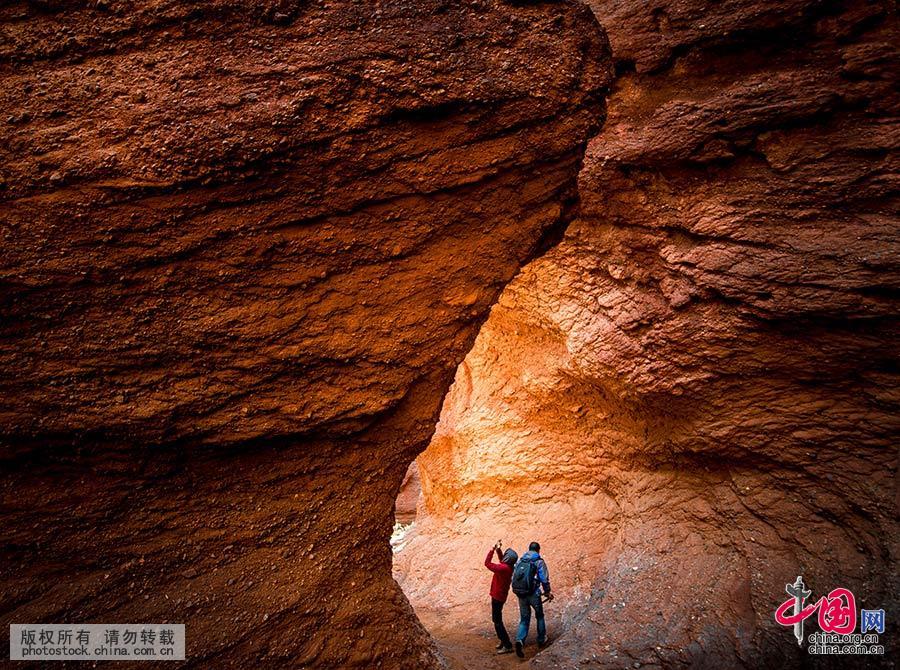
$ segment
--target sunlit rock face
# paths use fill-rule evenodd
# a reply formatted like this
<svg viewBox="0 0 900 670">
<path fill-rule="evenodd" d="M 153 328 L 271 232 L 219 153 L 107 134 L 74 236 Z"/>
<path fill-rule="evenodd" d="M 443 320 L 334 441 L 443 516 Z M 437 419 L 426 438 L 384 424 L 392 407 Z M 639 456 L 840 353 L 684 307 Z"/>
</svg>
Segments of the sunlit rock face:
<svg viewBox="0 0 900 670">
<path fill-rule="evenodd" d="M 190 667 L 430 667 L 435 661 L 431 644 L 390 575 L 393 501 L 409 462 L 427 445 L 451 379 L 503 285 L 572 218 L 578 172 L 587 141 L 599 128 L 612 71 L 607 39 L 586 7 L 573 3 L 437 2 L 319 3 L 113 2 L 6 3 L 0 12 L 2 140 L 0 150 L 0 433 L 2 536 L 0 543 L 0 631 L 12 622 L 185 622 Z"/>
<path fill-rule="evenodd" d="M 456 377 L 432 445 L 419 460 L 424 498 L 415 536 L 398 557 L 398 577 L 417 610 L 453 606 L 485 620 L 482 554 L 501 535 L 521 551 L 531 539 L 540 540 L 559 597 L 547 607 L 557 640 L 532 661 L 536 667 L 783 667 L 809 656 L 788 630 L 774 623 L 774 611 L 787 597 L 783 587 L 802 574 L 816 599 L 841 585 L 856 593 L 857 607 L 882 608 L 897 617 L 897 562 L 900 540 L 897 521 L 898 307 L 900 233 L 896 216 L 898 100 L 889 66 L 899 42 L 895 9 L 888 3 L 591 2 L 610 35 L 619 75 L 609 102 L 609 121 L 590 147 L 580 184 L 582 211 L 559 245 L 527 267 L 504 292 Z M 444 546 L 472 563 L 461 582 L 475 581 L 472 594 L 452 588 L 439 559 Z"/>
</svg>

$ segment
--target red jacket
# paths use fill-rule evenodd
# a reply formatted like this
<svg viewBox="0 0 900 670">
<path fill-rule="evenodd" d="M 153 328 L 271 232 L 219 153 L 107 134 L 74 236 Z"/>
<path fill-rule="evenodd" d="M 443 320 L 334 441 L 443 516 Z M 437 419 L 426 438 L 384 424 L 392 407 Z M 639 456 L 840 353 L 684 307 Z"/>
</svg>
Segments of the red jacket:
<svg viewBox="0 0 900 670">
<path fill-rule="evenodd" d="M 513 572 L 513 568 L 505 563 L 492 563 L 491 559 L 494 549 L 492 548 L 488 553 L 484 563 L 485 567 L 494 573 L 493 576 L 490 589 L 490 594 L 492 598 L 501 602 L 506 602 L 509 590 Z M 497 550 L 498 558 L 502 558 L 502 555 Z"/>
</svg>

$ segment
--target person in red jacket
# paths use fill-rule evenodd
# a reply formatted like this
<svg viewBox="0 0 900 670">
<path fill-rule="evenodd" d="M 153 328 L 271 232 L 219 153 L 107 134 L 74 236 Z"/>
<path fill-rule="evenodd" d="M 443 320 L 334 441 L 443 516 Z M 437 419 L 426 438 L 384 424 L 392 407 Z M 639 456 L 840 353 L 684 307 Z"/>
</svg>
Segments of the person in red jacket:
<svg viewBox="0 0 900 670">
<path fill-rule="evenodd" d="M 502 618 L 502 611 L 509 592 L 514 566 L 518 559 L 516 552 L 508 548 L 504 554 L 501 548 L 502 543 L 498 541 L 487 553 L 484 564 L 493 574 L 490 590 L 492 609 L 492 618 L 499 641 L 497 648 L 497 654 L 506 654 L 514 651 Z M 500 563 L 492 563 L 492 556 L 496 552 Z"/>
</svg>

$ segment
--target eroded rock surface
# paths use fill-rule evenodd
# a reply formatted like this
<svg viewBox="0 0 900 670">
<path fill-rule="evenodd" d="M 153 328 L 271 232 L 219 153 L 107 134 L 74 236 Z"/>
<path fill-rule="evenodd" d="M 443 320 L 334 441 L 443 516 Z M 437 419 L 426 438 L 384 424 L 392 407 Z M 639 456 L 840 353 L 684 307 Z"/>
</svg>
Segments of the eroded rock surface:
<svg viewBox="0 0 900 670">
<path fill-rule="evenodd" d="M 3 138 L 0 147 L 0 455 L 3 467 L 0 630 L 12 622 L 187 622 L 188 666 L 428 667 L 436 661 L 429 641 L 390 576 L 389 539 L 394 498 L 408 464 L 430 439 L 445 390 L 499 291 L 544 240 L 569 220 L 584 146 L 599 127 L 612 68 L 606 39 L 587 9 L 573 3 L 442 2 L 228 3 L 148 2 L 9 3 L 0 10 Z"/>
<path fill-rule="evenodd" d="M 415 519 L 417 508 L 421 498 L 421 488 L 417 461 L 413 461 L 410 465 L 402 480 L 398 494 L 395 503 L 395 520 L 406 525 Z"/>
<path fill-rule="evenodd" d="M 547 607 L 556 642 L 533 660 L 536 667 L 787 667 L 809 656 L 772 617 L 788 583 L 801 573 L 817 598 L 841 585 L 855 592 L 858 607 L 882 608 L 896 618 L 899 539 L 896 477 L 898 420 L 898 289 L 900 285 L 900 233 L 897 216 L 898 97 L 894 88 L 898 27 L 893 3 L 595 2 L 590 4 L 609 32 L 619 74 L 610 99 L 608 123 L 591 145 L 581 178 L 582 212 L 559 245 L 526 268 L 504 293 L 459 372 L 433 442 L 419 461 L 424 498 L 417 534 L 398 557 L 398 577 L 416 609 L 452 608 L 491 630 L 485 610 L 488 576 L 479 563 L 485 551 L 500 536 L 521 551 L 531 539 L 541 540 L 559 598 Z M 452 580 L 440 557 L 445 546 L 472 567 Z"/>
</svg>

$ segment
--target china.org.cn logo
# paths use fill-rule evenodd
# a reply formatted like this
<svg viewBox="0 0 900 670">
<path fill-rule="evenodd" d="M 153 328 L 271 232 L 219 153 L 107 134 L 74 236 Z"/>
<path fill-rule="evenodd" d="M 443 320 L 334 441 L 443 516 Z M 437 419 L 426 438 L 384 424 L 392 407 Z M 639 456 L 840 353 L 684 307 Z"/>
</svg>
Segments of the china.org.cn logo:
<svg viewBox="0 0 900 670">
<path fill-rule="evenodd" d="M 804 622 L 816 612 L 820 632 L 808 635 L 808 653 L 813 654 L 884 654 L 884 648 L 877 637 L 885 631 L 885 614 L 883 609 L 861 609 L 858 617 L 855 597 L 848 588 L 836 588 L 812 603 L 806 604 L 813 591 L 806 589 L 802 576 L 798 576 L 794 583 L 785 585 L 785 590 L 790 597 L 775 610 L 775 621 L 781 625 L 791 627 L 798 644 L 802 647 L 804 640 Z M 859 620 L 859 632 L 855 632 Z"/>
</svg>

